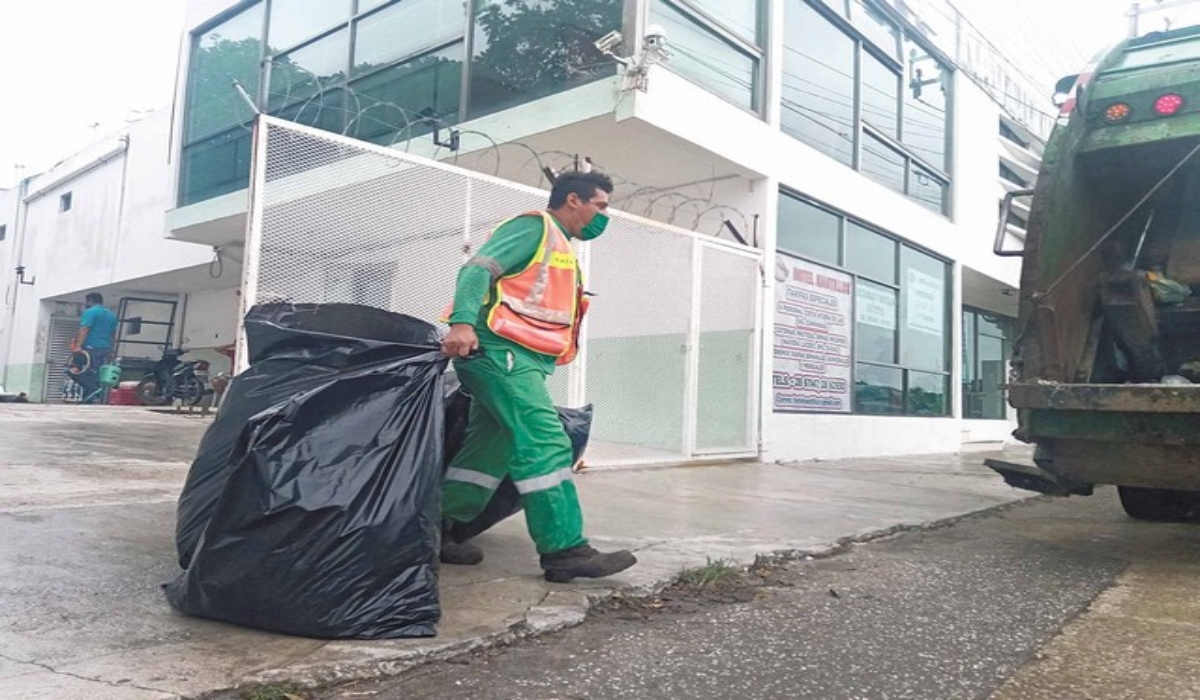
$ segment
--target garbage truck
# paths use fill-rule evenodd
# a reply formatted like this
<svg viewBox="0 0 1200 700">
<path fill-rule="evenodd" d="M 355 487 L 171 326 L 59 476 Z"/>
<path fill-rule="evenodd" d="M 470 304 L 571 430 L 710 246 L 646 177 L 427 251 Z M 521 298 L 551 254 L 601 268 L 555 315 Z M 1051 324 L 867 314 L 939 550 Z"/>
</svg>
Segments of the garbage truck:
<svg viewBox="0 0 1200 700">
<path fill-rule="evenodd" d="M 1200 27 L 1187 27 L 1129 39 L 1098 56 L 1081 74 L 1064 78 L 1056 87 L 1060 115 L 1048 141 L 1034 189 L 1009 193 L 1002 202 L 995 253 L 1021 256 L 1020 305 L 1008 386 L 1009 403 L 1018 411 L 1017 439 L 1035 446 L 1031 462 L 987 461 L 1012 486 L 1054 495 L 1090 495 L 1096 485 L 1116 485 L 1124 511 L 1140 520 L 1194 520 L 1200 518 Z M 1031 196 L 1023 248 L 1004 226 L 1014 199 Z"/>
</svg>

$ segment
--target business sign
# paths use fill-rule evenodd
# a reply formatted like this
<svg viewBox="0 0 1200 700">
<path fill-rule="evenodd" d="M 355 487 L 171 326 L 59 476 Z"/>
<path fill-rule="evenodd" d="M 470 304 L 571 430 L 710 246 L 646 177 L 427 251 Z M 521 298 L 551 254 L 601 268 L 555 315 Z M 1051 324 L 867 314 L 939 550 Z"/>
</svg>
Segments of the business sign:
<svg viewBox="0 0 1200 700">
<path fill-rule="evenodd" d="M 849 412 L 852 406 L 852 350 L 851 345 L 853 281 L 851 275 L 779 254 L 775 268 L 775 310 L 773 378 L 773 407 L 778 412 L 798 411 Z"/>
</svg>

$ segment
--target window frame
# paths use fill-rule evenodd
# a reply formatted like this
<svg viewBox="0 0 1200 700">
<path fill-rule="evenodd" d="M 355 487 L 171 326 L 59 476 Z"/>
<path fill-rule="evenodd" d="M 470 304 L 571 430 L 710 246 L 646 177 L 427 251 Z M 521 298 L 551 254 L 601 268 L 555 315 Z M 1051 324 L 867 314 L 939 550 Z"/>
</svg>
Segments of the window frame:
<svg viewBox="0 0 1200 700">
<path fill-rule="evenodd" d="M 851 364 L 851 411 L 834 413 L 819 411 L 772 411 L 777 414 L 806 414 L 916 418 L 954 418 L 954 377 L 953 338 L 954 325 L 952 284 L 953 280 L 953 263 L 944 257 L 870 223 L 808 197 L 794 190 L 784 187 L 779 190 L 780 198 L 790 198 L 839 218 L 838 260 L 836 264 L 816 259 L 777 245 L 777 252 L 799 260 L 831 269 L 851 276 L 854 283 L 851 305 L 853 318 L 850 354 Z M 936 370 L 902 364 L 900 350 L 905 341 L 905 315 L 907 286 L 904 274 L 904 249 L 929 257 L 943 265 L 943 369 Z M 897 297 L 895 316 L 897 326 L 893 341 L 893 363 L 858 359 L 857 292 L 860 280 L 896 291 Z M 856 385 L 861 365 L 901 370 L 902 380 L 902 402 L 904 413 L 872 413 L 857 410 Z M 896 243 L 893 265 L 895 278 L 893 282 L 857 272 L 847 260 L 849 228 L 852 224 Z M 909 413 L 910 375 L 914 373 L 942 376 L 945 388 L 943 413 L 931 416 Z"/>
</svg>

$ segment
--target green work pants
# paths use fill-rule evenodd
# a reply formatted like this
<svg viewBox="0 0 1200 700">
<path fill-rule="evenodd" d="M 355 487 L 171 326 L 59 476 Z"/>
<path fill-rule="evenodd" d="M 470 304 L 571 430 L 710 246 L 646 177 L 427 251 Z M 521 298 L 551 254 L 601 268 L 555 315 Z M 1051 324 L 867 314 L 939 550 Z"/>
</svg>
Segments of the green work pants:
<svg viewBox="0 0 1200 700">
<path fill-rule="evenodd" d="M 548 554 L 584 544 L 582 514 L 572 475 L 573 450 L 545 385 L 546 370 L 521 352 L 489 348 L 479 357 L 455 362 L 456 374 L 472 397 L 465 442 L 448 467 L 443 485 L 443 516 L 459 522 L 469 522 L 482 511 L 505 476 L 511 476 L 520 495 L 529 532 L 540 554 Z"/>
</svg>

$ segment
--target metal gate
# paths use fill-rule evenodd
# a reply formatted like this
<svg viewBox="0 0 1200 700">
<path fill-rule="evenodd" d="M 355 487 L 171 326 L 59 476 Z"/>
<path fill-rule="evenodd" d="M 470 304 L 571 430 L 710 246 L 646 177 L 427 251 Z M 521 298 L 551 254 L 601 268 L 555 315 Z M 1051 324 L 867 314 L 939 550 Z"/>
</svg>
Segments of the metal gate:
<svg viewBox="0 0 1200 700">
<path fill-rule="evenodd" d="M 761 251 L 615 211 L 603 240 L 576 247 L 591 292 L 596 295 L 583 330 L 583 349 L 578 360 L 550 378 L 550 393 L 561 405 L 596 405 L 589 464 L 671 462 L 717 456 L 757 456 L 759 434 Z M 544 207 L 548 193 L 416 156 L 269 117 L 258 122 L 242 300 L 245 306 L 272 301 L 362 303 L 434 321 L 452 297 L 458 266 L 498 223 L 516 213 Z"/>
<path fill-rule="evenodd" d="M 66 377 L 65 369 L 71 354 L 70 346 L 80 329 L 80 318 L 76 316 L 52 316 L 50 322 L 43 399 L 46 403 L 78 402 L 82 400 L 82 390 L 80 386 Z"/>
</svg>

